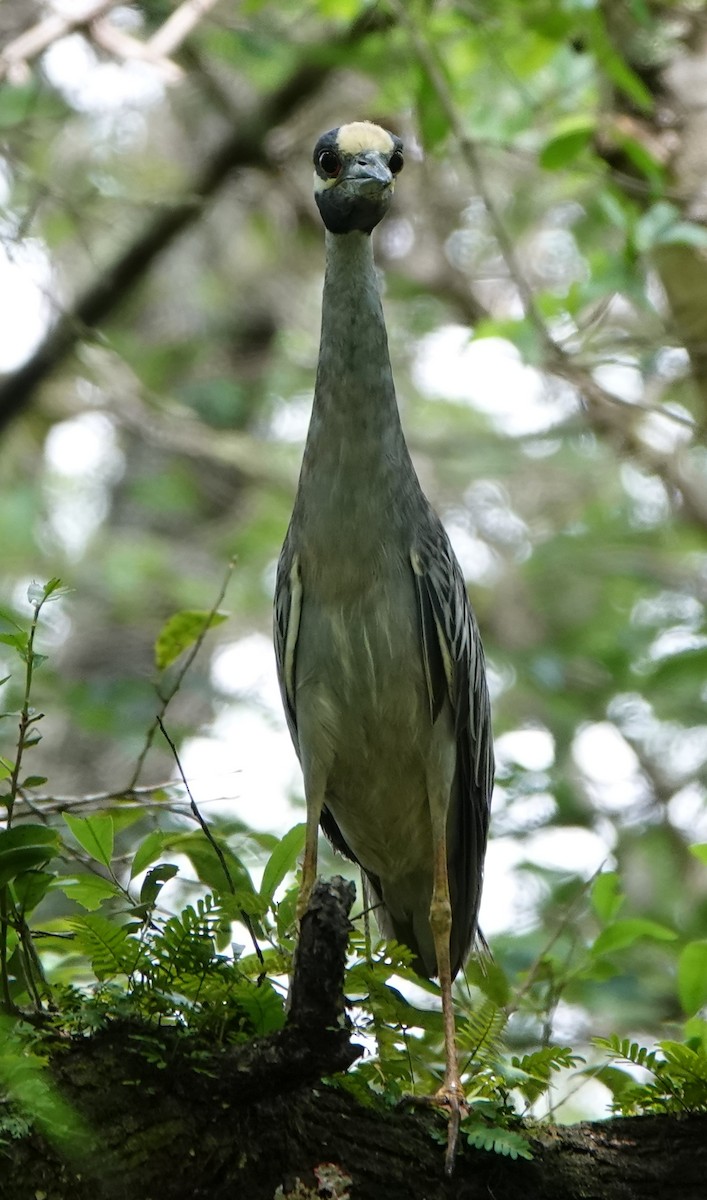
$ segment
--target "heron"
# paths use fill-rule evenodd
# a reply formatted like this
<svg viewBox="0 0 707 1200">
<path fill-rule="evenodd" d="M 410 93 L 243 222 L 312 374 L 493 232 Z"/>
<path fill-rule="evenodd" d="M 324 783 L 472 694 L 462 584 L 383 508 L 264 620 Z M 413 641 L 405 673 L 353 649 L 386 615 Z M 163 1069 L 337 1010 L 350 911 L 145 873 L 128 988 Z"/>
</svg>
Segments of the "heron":
<svg viewBox="0 0 707 1200">
<path fill-rule="evenodd" d="M 292 516 L 278 563 L 274 621 L 276 660 L 286 718 L 303 773 L 306 808 L 306 830 L 298 915 L 303 915 L 316 877 L 319 825 L 338 851 L 360 865 L 381 933 L 409 947 L 420 975 L 440 978 L 446 1075 L 434 1099 L 455 1114 L 457 1130 L 464 1097 L 456 1050 L 452 983 L 476 940 L 494 768 L 489 700 L 482 643 L 461 570 L 445 530 L 422 490 L 407 447 L 398 410 L 371 235 L 388 210 L 404 160 L 403 140 L 374 123 L 356 120 L 322 134 L 314 149 L 314 197 L 325 227 L 326 256 L 320 345 L 312 410 Z M 455 1154 L 448 1140 L 447 1166 Z"/>
</svg>

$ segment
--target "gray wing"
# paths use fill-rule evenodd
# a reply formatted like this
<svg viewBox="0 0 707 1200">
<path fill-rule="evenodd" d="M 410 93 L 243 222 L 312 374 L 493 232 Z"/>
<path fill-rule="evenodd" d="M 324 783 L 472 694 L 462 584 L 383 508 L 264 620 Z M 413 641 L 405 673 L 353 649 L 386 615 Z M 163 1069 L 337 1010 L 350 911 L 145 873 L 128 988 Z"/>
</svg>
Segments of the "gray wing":
<svg viewBox="0 0 707 1200">
<path fill-rule="evenodd" d="M 300 753 L 296 722 L 295 695 L 296 651 L 302 601 L 302 585 L 298 557 L 292 547 L 288 532 L 278 563 L 274 602 L 274 642 L 278 679 L 287 723 L 298 758 Z"/>
<path fill-rule="evenodd" d="M 303 599 L 303 588 L 298 554 L 294 551 L 288 531 L 278 564 L 274 603 L 274 644 L 278 677 L 285 715 L 296 753 L 300 758 L 300 748 L 297 726 L 295 698 L 296 694 L 297 644 Z M 319 822 L 325 834 L 336 850 L 355 863 L 359 862 L 345 840 L 328 807 L 324 804 Z"/>
<path fill-rule="evenodd" d="M 435 721 L 446 697 L 450 702 L 454 719 L 457 765 L 448 823 L 448 865 L 453 918 L 451 957 L 454 973 L 459 969 L 477 933 L 477 924 L 494 776 L 494 763 L 489 700 L 482 644 L 461 571 L 441 522 L 432 514 L 429 524 L 418 536 L 411 555 L 418 599 L 420 627 L 431 717 Z"/>
</svg>

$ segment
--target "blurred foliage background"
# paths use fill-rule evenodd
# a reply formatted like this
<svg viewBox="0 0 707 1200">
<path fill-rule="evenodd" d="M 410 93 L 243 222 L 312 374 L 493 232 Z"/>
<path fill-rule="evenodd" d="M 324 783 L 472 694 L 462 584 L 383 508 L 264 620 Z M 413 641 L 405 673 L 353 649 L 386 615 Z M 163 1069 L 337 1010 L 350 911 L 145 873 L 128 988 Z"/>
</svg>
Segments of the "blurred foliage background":
<svg viewBox="0 0 707 1200">
<path fill-rule="evenodd" d="M 587 884 L 599 870 L 618 870 L 626 896 L 621 916 L 654 921 L 677 935 L 613 947 L 597 968 L 548 991 L 544 1023 L 564 1042 L 615 1032 L 651 1039 L 689 1018 L 675 985 L 682 947 L 706 936 L 707 869 L 689 845 L 707 841 L 707 542 L 707 136 L 707 21 L 702 3 L 516 0 L 362 4 L 349 0 L 64 4 L 64 25 L 52 24 L 53 4 L 6 0 L 0 12 L 0 600 L 5 616 L 27 623 L 27 583 L 59 576 L 72 592 L 46 610 L 37 645 L 49 657 L 36 676 L 34 702 L 46 715 L 31 766 L 48 784 L 27 791 L 21 812 L 106 810 L 136 783 L 149 788 L 176 778 L 172 757 L 160 739 L 140 758 L 156 708 L 153 642 L 172 612 L 212 607 L 234 556 L 225 602 L 231 618 L 210 635 L 170 707 L 167 720 L 196 796 L 210 819 L 244 847 L 248 829 L 282 832 L 302 815 L 301 784 L 280 712 L 269 640 L 274 569 L 294 493 L 316 364 L 324 236 L 311 196 L 311 148 L 320 133 L 349 119 L 371 118 L 403 135 L 408 153 L 391 215 L 375 236 L 398 392 L 409 443 L 425 487 L 444 519 L 465 570 L 489 660 L 499 764 L 482 920 L 498 961 L 519 972 L 594 936 Z M 7 646 L 0 645 L 3 709 L 18 708 L 23 684 Z M 148 795 L 143 820 L 125 833 L 123 851 L 156 822 L 184 822 Z M 12 758 L 14 728 L 4 721 L 0 752 Z"/>
</svg>

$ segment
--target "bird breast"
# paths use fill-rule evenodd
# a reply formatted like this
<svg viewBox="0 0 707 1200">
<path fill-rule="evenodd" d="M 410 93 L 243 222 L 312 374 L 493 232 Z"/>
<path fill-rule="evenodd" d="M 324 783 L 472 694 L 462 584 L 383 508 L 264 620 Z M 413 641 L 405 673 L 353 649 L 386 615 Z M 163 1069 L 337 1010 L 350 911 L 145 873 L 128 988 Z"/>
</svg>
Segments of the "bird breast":
<svg viewBox="0 0 707 1200">
<path fill-rule="evenodd" d="M 414 584 L 409 563 L 384 559 L 369 577 L 358 576 L 356 590 L 346 596 L 331 594 L 316 576 L 308 578 L 305 560 L 302 564 L 302 609 L 297 653 L 296 704 L 298 732 L 303 752 L 323 765 L 326 777 L 326 802 L 353 852 L 368 871 L 386 878 L 409 874 L 429 859 L 430 831 L 427 798 L 427 769 L 432 731 L 422 659 Z"/>
</svg>

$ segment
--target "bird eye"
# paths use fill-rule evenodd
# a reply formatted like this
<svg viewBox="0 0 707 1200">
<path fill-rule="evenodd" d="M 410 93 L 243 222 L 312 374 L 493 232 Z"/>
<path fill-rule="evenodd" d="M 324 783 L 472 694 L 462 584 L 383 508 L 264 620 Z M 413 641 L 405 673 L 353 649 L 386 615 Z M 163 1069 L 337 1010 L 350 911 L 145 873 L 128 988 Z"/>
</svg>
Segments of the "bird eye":
<svg viewBox="0 0 707 1200">
<path fill-rule="evenodd" d="M 402 169 L 404 164 L 403 153 L 399 150 L 395 150 L 389 158 L 388 163 L 389 168 L 393 175 L 398 174 Z"/>
<path fill-rule="evenodd" d="M 325 174 L 332 178 L 336 177 L 339 173 L 341 169 L 341 162 L 338 155 L 332 150 L 323 150 L 319 155 L 318 162 L 320 167 Z"/>
</svg>

